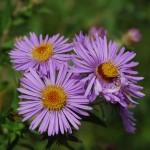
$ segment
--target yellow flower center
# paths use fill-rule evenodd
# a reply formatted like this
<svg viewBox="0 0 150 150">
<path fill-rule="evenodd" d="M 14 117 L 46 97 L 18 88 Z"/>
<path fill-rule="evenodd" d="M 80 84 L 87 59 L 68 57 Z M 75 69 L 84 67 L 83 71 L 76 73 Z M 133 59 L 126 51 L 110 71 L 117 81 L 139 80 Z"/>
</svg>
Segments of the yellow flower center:
<svg viewBox="0 0 150 150">
<path fill-rule="evenodd" d="M 104 81 L 112 82 L 114 78 L 116 78 L 117 77 L 119 73 L 117 69 L 113 64 L 112 62 L 105 62 L 101 64 L 97 67 L 97 73 L 101 78 L 102 76 L 102 79 L 106 80 Z"/>
<path fill-rule="evenodd" d="M 51 56 L 53 52 L 53 45 L 52 44 L 48 44 L 42 43 L 41 45 L 37 46 L 34 48 L 33 47 L 32 54 L 33 58 L 37 61 L 41 61 L 39 62 L 44 61 L 45 61 L 49 59 Z"/>
<path fill-rule="evenodd" d="M 48 109 L 53 111 L 54 110 L 58 110 L 58 111 L 63 108 L 67 101 L 67 96 L 66 94 L 61 87 L 59 87 L 51 85 L 52 86 L 48 86 L 43 90 L 42 95 L 43 101 L 42 101 L 44 106 L 48 108 Z"/>
</svg>

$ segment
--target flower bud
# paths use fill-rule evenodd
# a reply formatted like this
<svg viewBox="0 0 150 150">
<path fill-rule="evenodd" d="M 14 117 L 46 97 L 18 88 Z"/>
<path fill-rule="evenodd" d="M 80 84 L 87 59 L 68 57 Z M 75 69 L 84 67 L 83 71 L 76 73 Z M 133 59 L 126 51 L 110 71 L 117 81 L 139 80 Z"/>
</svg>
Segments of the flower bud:
<svg viewBox="0 0 150 150">
<path fill-rule="evenodd" d="M 93 27 L 89 30 L 88 34 L 90 39 L 91 38 L 94 38 L 95 40 L 95 34 L 99 34 L 97 35 L 101 37 L 101 38 L 105 38 L 103 37 L 108 34 L 107 30 L 106 29 L 102 27 L 98 28 L 97 27 Z"/>
<path fill-rule="evenodd" d="M 123 37 L 123 41 L 127 44 L 130 44 L 128 45 L 133 44 L 139 42 L 142 38 L 141 31 L 140 33 L 139 29 L 133 28 L 129 30 L 128 31 Z"/>
</svg>

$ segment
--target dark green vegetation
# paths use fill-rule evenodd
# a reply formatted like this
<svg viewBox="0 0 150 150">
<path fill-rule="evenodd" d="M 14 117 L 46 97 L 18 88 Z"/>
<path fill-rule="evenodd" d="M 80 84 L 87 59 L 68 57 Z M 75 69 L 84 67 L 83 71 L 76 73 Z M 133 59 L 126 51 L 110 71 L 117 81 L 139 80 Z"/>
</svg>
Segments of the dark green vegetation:
<svg viewBox="0 0 150 150">
<path fill-rule="evenodd" d="M 75 144 L 71 142 L 70 144 L 77 150 L 105 150 L 109 149 L 118 150 L 133 150 L 150 149 L 150 116 L 149 118 L 150 110 L 150 93 L 149 95 L 150 87 L 150 72 L 149 68 L 150 60 L 149 37 L 150 33 L 149 27 L 150 27 L 150 0 L 71 0 L 13 0 L 0 0 L 0 150 L 21 150 L 40 150 L 44 147 L 46 143 L 36 131 L 30 131 L 26 129 L 27 124 L 22 124 L 20 121 L 21 118 L 15 112 L 18 105 L 18 94 L 16 89 L 19 85 L 19 80 L 20 74 L 13 70 L 9 59 L 8 52 L 13 48 L 13 44 L 16 38 L 24 35 L 28 35 L 29 31 L 33 31 L 33 32 L 52 35 L 58 33 L 64 34 L 67 37 L 71 38 L 82 29 L 86 33 L 93 26 L 103 26 L 108 30 L 109 36 L 112 39 L 121 42 L 121 38 L 126 31 L 130 28 L 135 27 L 141 31 L 143 38 L 141 42 L 127 47 L 128 50 L 134 50 L 137 54 L 135 61 L 140 61 L 140 65 L 135 69 L 139 70 L 140 75 L 146 78 L 140 83 L 144 88 L 143 92 L 147 95 L 142 100 L 138 100 L 139 104 L 135 110 L 135 116 L 137 119 L 137 130 L 136 134 L 130 134 L 126 133 L 122 124 L 121 120 L 116 112 L 112 107 L 103 105 L 105 116 L 103 116 L 101 112 L 100 117 L 107 121 L 107 128 L 93 124 L 82 122 L 82 125 L 77 133 L 78 138 L 82 140 L 83 143 Z M 52 150 L 59 149 L 55 144 L 52 148 Z M 62 146 L 61 149 L 65 149 Z"/>
</svg>

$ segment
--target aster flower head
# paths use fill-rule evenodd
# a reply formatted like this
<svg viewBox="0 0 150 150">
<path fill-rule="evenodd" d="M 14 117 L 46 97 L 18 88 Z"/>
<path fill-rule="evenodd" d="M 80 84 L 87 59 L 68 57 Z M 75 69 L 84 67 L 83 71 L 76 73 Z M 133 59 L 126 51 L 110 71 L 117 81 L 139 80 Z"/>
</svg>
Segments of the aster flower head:
<svg viewBox="0 0 150 150">
<path fill-rule="evenodd" d="M 15 46 L 15 48 L 9 53 L 12 60 L 10 61 L 14 63 L 14 69 L 18 70 L 19 71 L 24 71 L 28 70 L 28 68 L 32 67 L 38 70 L 44 74 L 46 75 L 49 62 L 49 60 L 52 60 L 55 66 L 60 67 L 60 65 L 61 63 L 70 59 L 69 54 L 66 54 L 66 52 L 68 52 L 72 50 L 72 48 L 71 44 L 65 43 L 69 40 L 64 38 L 63 36 L 59 36 L 59 34 L 49 37 L 47 34 L 46 37 L 43 39 L 42 33 L 39 37 L 34 33 L 30 33 L 30 37 L 26 37 L 26 36 L 21 40 L 16 41 Z"/>
<path fill-rule="evenodd" d="M 95 39 L 95 35 L 97 32 L 98 36 L 100 36 L 101 38 L 105 38 L 103 37 L 105 36 L 109 33 L 108 32 L 105 28 L 101 27 L 100 28 L 96 27 L 93 27 L 89 30 L 88 35 L 90 37 L 91 39 L 91 37 Z"/>
<path fill-rule="evenodd" d="M 50 61 L 50 71 L 48 75 L 41 77 L 34 69 L 30 69 L 30 72 L 26 72 L 21 80 L 21 86 L 23 87 L 17 89 L 22 93 L 18 98 L 22 99 L 19 103 L 19 109 L 18 107 L 19 114 L 23 114 L 23 121 L 32 120 L 29 129 L 33 130 L 38 127 L 38 131 L 41 133 L 48 132 L 48 136 L 59 134 L 59 133 L 64 134 L 65 132 L 72 133 L 72 127 L 78 130 L 78 125 L 80 125 L 81 116 L 88 116 L 87 110 L 91 110 L 92 108 L 88 106 L 89 100 L 84 96 L 84 92 L 83 85 L 79 80 L 74 78 L 72 73 L 68 72 L 68 68 L 67 64 L 62 64 L 58 72 L 55 68 L 52 61 Z"/>
<path fill-rule="evenodd" d="M 85 96 L 87 96 L 91 94 L 93 98 L 93 92 L 96 98 L 97 94 L 98 95 L 105 97 L 106 100 L 111 103 L 114 104 L 118 103 L 123 107 L 127 108 L 130 103 L 137 103 L 132 100 L 132 97 L 139 98 L 143 97 L 145 95 L 140 91 L 143 87 L 136 85 L 138 81 L 143 79 L 143 77 L 139 77 L 135 76 L 138 72 L 134 70 L 134 67 L 139 64 L 138 63 L 131 60 L 137 55 L 133 52 L 128 52 L 130 51 L 125 52 L 125 48 L 118 49 L 118 46 L 116 42 L 109 41 L 111 42 L 107 43 L 106 35 L 103 39 L 98 34 L 97 33 L 95 39 L 91 38 L 90 40 L 88 36 L 87 36 L 82 37 L 82 42 L 80 42 L 79 38 L 81 37 L 77 36 L 76 39 L 78 40 L 74 40 L 74 50 L 76 54 L 77 55 L 72 55 L 72 59 L 75 65 L 74 67 L 71 67 L 71 71 L 75 73 L 77 73 L 84 74 L 84 78 L 82 80 L 86 85 L 86 89 Z"/>
</svg>

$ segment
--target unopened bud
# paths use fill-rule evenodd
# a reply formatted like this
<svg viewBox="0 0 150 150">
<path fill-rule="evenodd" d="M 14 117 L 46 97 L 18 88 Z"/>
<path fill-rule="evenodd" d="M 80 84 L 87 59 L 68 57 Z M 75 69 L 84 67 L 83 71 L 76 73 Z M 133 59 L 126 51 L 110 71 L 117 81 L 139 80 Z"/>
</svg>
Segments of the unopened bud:
<svg viewBox="0 0 150 150">
<path fill-rule="evenodd" d="M 139 42 L 142 38 L 141 32 L 137 29 L 135 28 L 133 28 L 129 30 L 128 31 L 123 37 L 123 41 L 127 44 L 133 44 Z"/>
<path fill-rule="evenodd" d="M 101 36 L 99 37 L 104 38 L 105 35 L 106 37 L 108 33 L 106 29 L 102 27 L 98 28 L 96 27 L 92 27 L 89 31 L 88 36 L 89 34 L 89 38 L 91 38 L 95 39 L 95 35 L 98 34 L 98 36 Z"/>
</svg>

